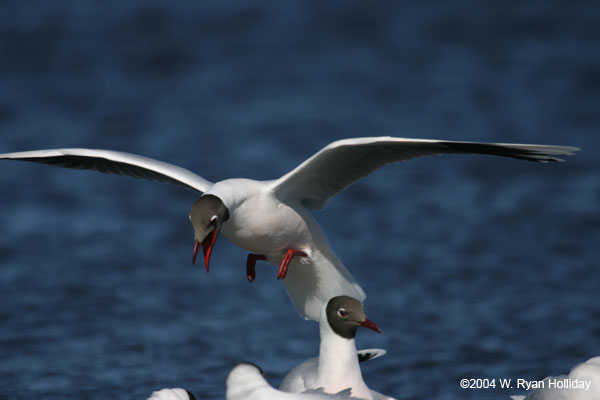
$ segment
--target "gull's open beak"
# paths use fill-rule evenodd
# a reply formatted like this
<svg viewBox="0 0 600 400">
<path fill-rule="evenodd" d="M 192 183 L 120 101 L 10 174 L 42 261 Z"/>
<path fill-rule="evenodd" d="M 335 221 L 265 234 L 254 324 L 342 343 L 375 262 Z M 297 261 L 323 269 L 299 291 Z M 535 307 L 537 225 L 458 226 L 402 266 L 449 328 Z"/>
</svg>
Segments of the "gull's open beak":
<svg viewBox="0 0 600 400">
<path fill-rule="evenodd" d="M 372 321 L 367 318 L 361 323 L 359 324 L 362 326 L 371 329 L 379 333 L 381 333 L 381 329 Z"/>
<path fill-rule="evenodd" d="M 206 236 L 202 242 L 195 238 L 193 253 L 193 257 L 192 261 L 194 265 L 200 246 L 202 246 L 204 257 L 207 274 L 209 271 L 209 264 L 212 251 L 214 247 L 215 242 L 218 235 L 218 231 L 213 230 Z"/>
</svg>

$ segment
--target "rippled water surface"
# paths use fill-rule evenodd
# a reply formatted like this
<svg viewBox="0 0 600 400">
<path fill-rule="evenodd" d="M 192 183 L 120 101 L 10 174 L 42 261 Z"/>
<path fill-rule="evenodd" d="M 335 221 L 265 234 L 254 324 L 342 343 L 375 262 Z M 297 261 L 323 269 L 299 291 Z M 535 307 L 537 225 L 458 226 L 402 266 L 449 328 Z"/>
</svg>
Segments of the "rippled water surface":
<svg viewBox="0 0 600 400">
<path fill-rule="evenodd" d="M 600 271 L 598 266 L 600 235 L 600 113 L 600 8 L 593 2 L 399 2 L 139 1 L 105 2 L 8 0 L 0 7 L 0 152 L 59 147 L 107 148 L 142 154 L 186 167 L 213 181 L 229 177 L 277 178 L 333 140 L 348 137 L 388 135 L 412 137 L 576 145 L 583 150 L 565 163 L 538 164 L 488 157 L 435 157 L 388 166 L 346 190 L 317 215 L 337 253 L 367 291 L 366 311 L 384 332 L 359 331 L 358 347 L 384 347 L 389 354 L 363 366 L 364 379 L 373 388 L 401 399 L 504 399 L 524 391 L 500 389 L 466 390 L 459 388 L 459 378 L 538 378 L 562 372 L 600 352 Z M 318 352 L 318 325 L 301 320 L 293 310 L 272 267 L 260 264 L 256 283 L 249 285 L 244 273 L 245 252 L 220 238 L 213 255 L 211 273 L 191 264 L 193 233 L 187 216 L 197 194 L 169 185 L 11 161 L 0 163 L 0 398 L 142 399 L 160 387 L 184 386 L 202 399 L 223 399 L 225 374 L 237 361 L 259 363 L 275 386 L 290 368 Z"/>
</svg>

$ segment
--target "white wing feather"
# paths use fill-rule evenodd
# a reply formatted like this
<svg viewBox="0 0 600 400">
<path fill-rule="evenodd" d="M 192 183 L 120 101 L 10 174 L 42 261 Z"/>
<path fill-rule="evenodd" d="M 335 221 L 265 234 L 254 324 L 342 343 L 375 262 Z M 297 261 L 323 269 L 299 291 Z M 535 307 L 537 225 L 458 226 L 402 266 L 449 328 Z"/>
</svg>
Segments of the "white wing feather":
<svg viewBox="0 0 600 400">
<path fill-rule="evenodd" d="M 331 143 L 287 174 L 274 181 L 271 188 L 280 199 L 290 201 L 298 201 L 306 207 L 317 210 L 323 208 L 328 200 L 351 184 L 387 164 L 419 157 L 446 154 L 483 154 L 500 156 L 538 162 L 564 161 L 559 156 L 567 156 L 580 149 L 576 147 L 543 145 L 468 142 L 382 137 L 367 138 L 345 139 Z"/>
<path fill-rule="evenodd" d="M 80 169 L 90 169 L 105 173 L 115 174 L 176 184 L 201 192 L 205 192 L 212 186 L 211 182 L 193 173 L 187 169 L 146 157 L 128 153 L 115 151 L 77 148 L 68 148 L 64 149 L 53 149 L 0 154 L 0 159 L 8 159 L 44 163 L 61 167 Z"/>
</svg>

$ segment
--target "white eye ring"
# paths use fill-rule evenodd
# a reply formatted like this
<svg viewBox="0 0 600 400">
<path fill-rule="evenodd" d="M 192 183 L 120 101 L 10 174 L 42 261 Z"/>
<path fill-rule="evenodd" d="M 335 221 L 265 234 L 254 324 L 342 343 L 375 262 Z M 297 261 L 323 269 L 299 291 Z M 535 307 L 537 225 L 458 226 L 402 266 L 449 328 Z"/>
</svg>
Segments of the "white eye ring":
<svg viewBox="0 0 600 400">
<path fill-rule="evenodd" d="M 337 315 L 341 318 L 343 318 L 347 317 L 348 313 L 347 312 L 344 308 L 341 308 L 337 310 Z"/>
<path fill-rule="evenodd" d="M 216 223 L 218 221 L 218 217 L 217 215 L 213 215 L 210 219 L 210 223 Z"/>
</svg>

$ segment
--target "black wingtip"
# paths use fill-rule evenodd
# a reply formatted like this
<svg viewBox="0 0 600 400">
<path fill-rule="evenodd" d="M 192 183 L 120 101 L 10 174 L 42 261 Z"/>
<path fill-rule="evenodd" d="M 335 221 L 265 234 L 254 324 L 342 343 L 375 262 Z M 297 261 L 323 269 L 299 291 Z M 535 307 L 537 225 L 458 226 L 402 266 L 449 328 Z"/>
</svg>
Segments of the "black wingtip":
<svg viewBox="0 0 600 400">
<path fill-rule="evenodd" d="M 189 400 L 197 400 L 193 393 L 190 393 L 192 392 L 186 390 L 187 394 L 188 394 Z"/>
<path fill-rule="evenodd" d="M 453 153 L 463 153 L 493 155 L 497 156 L 506 157 L 534 162 L 548 163 L 549 162 L 561 162 L 565 161 L 562 157 L 571 156 L 581 149 L 577 147 L 567 146 L 539 145 L 517 144 L 491 143 L 451 142 L 443 142 L 443 145 L 447 147 Z"/>
<path fill-rule="evenodd" d="M 369 352 L 362 352 L 364 353 L 359 353 L 357 354 L 359 362 L 364 362 L 370 360 L 372 357 L 373 359 L 374 354 Z"/>
</svg>

